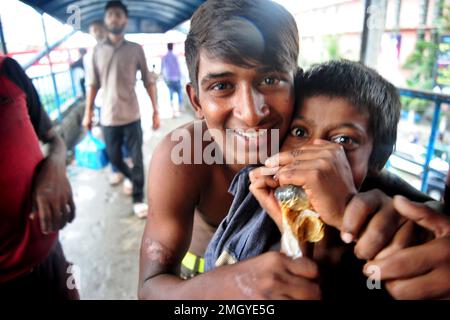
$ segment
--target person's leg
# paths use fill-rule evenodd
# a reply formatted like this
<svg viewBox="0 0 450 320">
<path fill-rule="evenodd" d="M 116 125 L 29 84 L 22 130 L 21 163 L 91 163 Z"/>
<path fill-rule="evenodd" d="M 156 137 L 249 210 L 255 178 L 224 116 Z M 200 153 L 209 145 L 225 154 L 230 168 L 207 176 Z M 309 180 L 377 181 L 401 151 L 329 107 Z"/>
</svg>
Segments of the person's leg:
<svg viewBox="0 0 450 320">
<path fill-rule="evenodd" d="M 116 167 L 122 174 L 131 180 L 132 175 L 130 169 L 123 160 L 121 149 L 124 139 L 124 126 L 102 126 L 104 136 L 107 154 L 110 160 L 112 165 Z"/>
<path fill-rule="evenodd" d="M 172 83 L 171 81 L 167 81 L 166 84 L 169 90 L 170 103 L 172 107 L 173 105 L 173 96 L 174 92 L 173 88 Z"/>
<path fill-rule="evenodd" d="M 129 152 L 131 156 L 133 164 L 133 168 L 131 170 L 131 179 L 133 186 L 133 202 L 138 203 L 143 202 L 144 194 L 143 187 L 144 189 L 144 173 L 143 160 L 142 147 L 143 141 L 141 124 L 140 120 L 139 120 L 128 125 L 124 126 L 124 132 L 126 145 Z"/>
<path fill-rule="evenodd" d="M 81 77 L 79 81 L 80 81 L 80 85 L 82 93 L 82 96 L 85 97 L 86 97 L 86 92 L 85 81 L 85 77 Z"/>
<path fill-rule="evenodd" d="M 181 84 L 181 82 L 180 80 L 176 82 L 177 96 L 178 94 L 179 109 L 180 111 L 184 111 L 183 98 L 183 92 Z"/>
</svg>

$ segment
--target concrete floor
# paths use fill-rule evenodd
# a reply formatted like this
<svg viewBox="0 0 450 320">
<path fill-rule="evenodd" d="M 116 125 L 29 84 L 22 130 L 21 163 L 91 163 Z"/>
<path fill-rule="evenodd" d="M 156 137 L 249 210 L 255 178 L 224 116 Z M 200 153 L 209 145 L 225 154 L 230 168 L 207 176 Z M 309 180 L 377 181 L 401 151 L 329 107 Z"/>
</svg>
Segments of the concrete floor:
<svg viewBox="0 0 450 320">
<path fill-rule="evenodd" d="M 68 168 L 68 172 L 72 186 L 77 210 L 77 216 L 73 223 L 65 227 L 60 234 L 60 239 L 67 259 L 77 267 L 81 299 L 137 299 L 138 268 L 140 243 L 146 220 L 140 220 L 132 214 L 131 199 L 123 194 L 121 185 L 112 188 L 107 181 L 111 171 L 110 166 L 98 171 L 81 168 L 72 163 Z M 153 150 L 162 137 L 175 128 L 194 119 L 192 112 L 183 112 L 180 117 L 173 119 L 169 104 L 167 89 L 162 81 L 158 86 L 161 123 L 161 128 L 155 132 L 151 128 L 151 106 L 150 101 L 140 82 L 137 87 L 138 98 L 141 107 L 142 125 L 144 133 L 144 162 L 146 175 Z"/>
</svg>

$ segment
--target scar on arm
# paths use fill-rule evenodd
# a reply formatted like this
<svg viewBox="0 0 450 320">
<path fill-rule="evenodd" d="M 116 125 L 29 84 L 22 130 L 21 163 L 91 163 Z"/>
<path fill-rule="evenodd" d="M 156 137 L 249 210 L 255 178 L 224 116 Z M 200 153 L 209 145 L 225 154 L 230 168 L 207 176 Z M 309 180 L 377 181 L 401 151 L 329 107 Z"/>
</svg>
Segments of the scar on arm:
<svg viewBox="0 0 450 320">
<path fill-rule="evenodd" d="M 252 287 L 254 287 L 256 281 L 256 277 L 253 276 L 255 275 L 243 274 L 239 274 L 234 277 L 234 278 L 236 285 L 245 296 L 250 297 L 253 295 L 253 291 Z"/>
<path fill-rule="evenodd" d="M 169 249 L 159 242 L 151 239 L 147 239 L 144 241 L 146 256 L 149 260 L 154 261 L 162 265 L 169 265 L 173 264 L 174 260 L 173 254 L 172 253 Z"/>
</svg>

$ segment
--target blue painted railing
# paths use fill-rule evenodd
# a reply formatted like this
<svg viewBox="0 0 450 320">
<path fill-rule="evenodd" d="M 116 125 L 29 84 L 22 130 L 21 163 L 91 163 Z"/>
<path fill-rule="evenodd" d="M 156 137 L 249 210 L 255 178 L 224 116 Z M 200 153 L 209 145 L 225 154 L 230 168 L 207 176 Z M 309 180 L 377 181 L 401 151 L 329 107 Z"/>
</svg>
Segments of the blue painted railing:
<svg viewBox="0 0 450 320">
<path fill-rule="evenodd" d="M 40 97 L 42 103 L 51 120 L 61 122 L 63 114 L 81 97 L 81 88 L 75 83 L 78 82 L 74 78 L 74 74 L 69 68 L 68 70 L 51 74 L 31 78 L 32 81 Z"/>
<path fill-rule="evenodd" d="M 398 88 L 400 96 L 422 99 L 434 102 L 434 106 L 431 130 L 430 136 L 429 136 L 426 154 L 425 161 L 424 163 L 419 163 L 406 159 L 404 159 L 416 164 L 420 164 L 423 168 L 422 180 L 421 185 L 421 191 L 426 192 L 427 188 L 429 173 L 430 171 L 434 171 L 430 166 L 430 162 L 433 157 L 435 149 L 435 143 L 438 131 L 439 124 L 439 120 L 441 109 L 441 104 L 444 103 L 450 104 L 450 95 L 438 93 L 430 91 L 416 90 L 414 89 Z"/>
</svg>

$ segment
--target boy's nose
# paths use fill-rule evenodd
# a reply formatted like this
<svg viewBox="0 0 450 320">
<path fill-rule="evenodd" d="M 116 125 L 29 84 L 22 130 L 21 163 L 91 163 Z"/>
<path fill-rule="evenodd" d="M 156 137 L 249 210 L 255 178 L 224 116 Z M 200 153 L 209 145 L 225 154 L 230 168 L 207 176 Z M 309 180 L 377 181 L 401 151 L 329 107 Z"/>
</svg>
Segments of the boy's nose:
<svg viewBox="0 0 450 320">
<path fill-rule="evenodd" d="M 236 98 L 234 111 L 234 115 L 244 123 L 248 128 L 257 127 L 261 123 L 263 119 L 269 115 L 270 111 L 268 106 L 265 102 L 264 95 L 260 93 L 252 88 L 242 88 Z"/>
</svg>

